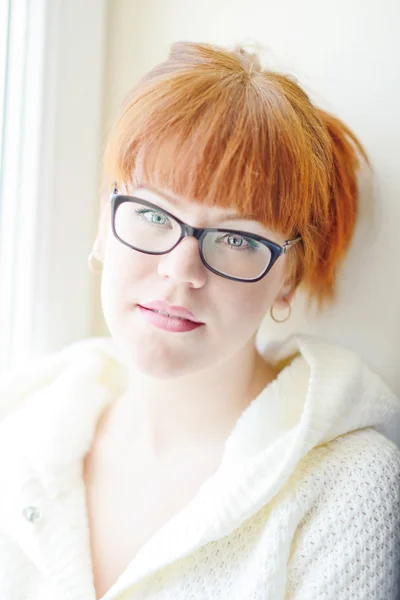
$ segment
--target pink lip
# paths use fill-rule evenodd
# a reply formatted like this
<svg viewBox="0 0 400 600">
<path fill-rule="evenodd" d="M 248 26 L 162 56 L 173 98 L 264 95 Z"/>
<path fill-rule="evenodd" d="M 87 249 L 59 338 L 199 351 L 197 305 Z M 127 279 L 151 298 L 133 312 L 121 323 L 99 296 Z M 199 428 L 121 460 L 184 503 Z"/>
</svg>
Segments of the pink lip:
<svg viewBox="0 0 400 600">
<path fill-rule="evenodd" d="M 146 321 L 157 328 L 167 331 L 179 333 L 192 331 L 193 330 L 202 327 L 203 323 L 196 323 L 191 320 L 183 318 L 176 318 L 163 315 L 155 311 L 155 310 L 138 305 L 138 310 Z"/>
<path fill-rule="evenodd" d="M 201 323 L 190 311 L 183 307 L 170 305 L 165 301 L 158 300 L 160 301 L 153 301 L 145 304 L 139 305 L 145 308 L 165 312 L 172 316 L 180 317 L 194 322 L 195 323 Z"/>
</svg>

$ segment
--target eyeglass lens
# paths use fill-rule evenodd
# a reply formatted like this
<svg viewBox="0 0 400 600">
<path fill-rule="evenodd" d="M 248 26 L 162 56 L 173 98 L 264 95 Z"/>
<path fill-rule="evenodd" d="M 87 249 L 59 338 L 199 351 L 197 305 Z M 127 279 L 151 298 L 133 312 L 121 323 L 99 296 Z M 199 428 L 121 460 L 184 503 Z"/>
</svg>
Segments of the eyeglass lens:
<svg viewBox="0 0 400 600">
<path fill-rule="evenodd" d="M 119 204 L 115 217 L 115 230 L 118 237 L 127 244 L 145 252 L 166 252 L 172 248 L 180 238 L 181 232 L 180 224 L 160 209 L 156 210 L 148 206 L 135 202 L 127 201 Z M 248 236 L 222 231 L 208 232 L 204 238 L 202 249 L 205 260 L 209 266 L 222 274 L 243 279 L 254 279 L 258 277 L 265 271 L 271 260 L 271 252 L 269 248 L 260 242 Z"/>
</svg>

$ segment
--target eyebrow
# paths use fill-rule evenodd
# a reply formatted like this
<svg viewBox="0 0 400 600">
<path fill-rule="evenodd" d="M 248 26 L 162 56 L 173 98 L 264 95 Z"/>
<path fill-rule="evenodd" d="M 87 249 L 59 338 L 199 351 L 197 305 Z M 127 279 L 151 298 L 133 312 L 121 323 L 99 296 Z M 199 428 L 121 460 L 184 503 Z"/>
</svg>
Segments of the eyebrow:
<svg viewBox="0 0 400 600">
<path fill-rule="evenodd" d="M 154 193 L 162 199 L 167 201 L 176 207 L 182 207 L 182 201 L 175 197 L 171 196 L 164 192 L 159 191 L 154 187 L 147 184 L 140 184 L 138 187 L 145 189 Z M 258 221 L 257 215 L 247 215 L 235 213 L 228 213 L 220 216 L 218 220 L 224 221 L 227 220 L 243 220 Z"/>
</svg>

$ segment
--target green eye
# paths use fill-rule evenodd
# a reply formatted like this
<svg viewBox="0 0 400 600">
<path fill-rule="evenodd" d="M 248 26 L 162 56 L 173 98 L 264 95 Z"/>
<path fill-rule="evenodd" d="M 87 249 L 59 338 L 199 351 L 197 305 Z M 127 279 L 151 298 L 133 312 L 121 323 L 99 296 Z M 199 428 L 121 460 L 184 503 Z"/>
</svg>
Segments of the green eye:
<svg viewBox="0 0 400 600">
<path fill-rule="evenodd" d="M 167 216 L 162 213 L 160 213 L 147 209 L 137 209 L 135 212 L 141 219 L 146 221 L 150 224 L 158 225 L 162 225 L 166 224 L 169 220 Z"/>
<path fill-rule="evenodd" d="M 259 248 L 259 244 L 254 240 L 250 238 L 245 238 L 237 234 L 230 233 L 226 233 L 218 238 L 216 241 L 217 243 L 226 244 L 226 246 L 234 250 L 243 251 L 247 251 L 251 252 Z M 240 243 L 231 243 L 231 240 L 238 240 Z"/>
</svg>

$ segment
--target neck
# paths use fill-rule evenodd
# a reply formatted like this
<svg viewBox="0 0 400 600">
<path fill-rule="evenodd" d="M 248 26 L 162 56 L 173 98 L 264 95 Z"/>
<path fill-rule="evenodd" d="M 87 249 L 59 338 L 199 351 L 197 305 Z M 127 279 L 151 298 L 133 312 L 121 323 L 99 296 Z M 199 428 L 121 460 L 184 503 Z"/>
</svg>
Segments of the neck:
<svg viewBox="0 0 400 600">
<path fill-rule="evenodd" d="M 229 360 L 205 371 L 196 372 L 184 377 L 168 380 L 155 379 L 137 371 L 132 367 L 130 374 L 130 383 L 125 394 L 114 402 L 103 415 L 99 431 L 102 442 L 106 441 L 108 446 L 124 456 L 132 454 L 141 456 L 145 460 L 152 463 L 189 454 L 214 452 L 222 448 L 229 434 L 241 414 L 249 404 L 276 375 L 272 367 L 265 362 L 251 343 Z"/>
</svg>

